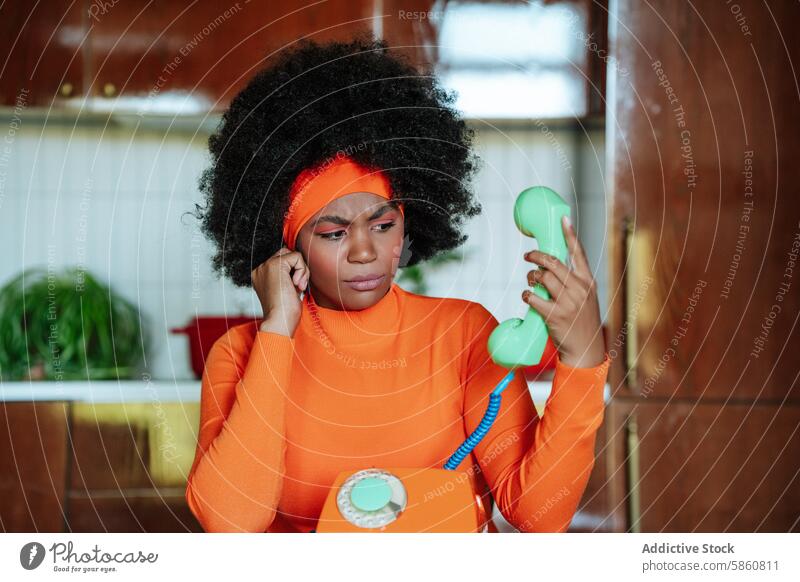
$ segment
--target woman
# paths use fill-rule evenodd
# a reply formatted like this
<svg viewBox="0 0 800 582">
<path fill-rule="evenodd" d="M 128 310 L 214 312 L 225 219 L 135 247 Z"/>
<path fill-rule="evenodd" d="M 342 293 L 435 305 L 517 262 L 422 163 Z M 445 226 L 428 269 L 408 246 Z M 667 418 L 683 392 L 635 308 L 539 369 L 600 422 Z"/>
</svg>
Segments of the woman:
<svg viewBox="0 0 800 582">
<path fill-rule="evenodd" d="M 442 91 L 433 76 L 420 74 L 405 61 L 388 54 L 385 42 L 360 38 L 348 43 L 304 43 L 255 77 L 233 101 L 210 145 L 214 163 L 201 182 L 208 204 L 201 212 L 204 230 L 218 246 L 213 266 L 240 286 L 253 285 L 265 315 L 258 325 L 235 326 L 212 346 L 203 376 L 198 444 L 186 491 L 189 507 L 206 531 L 313 532 L 331 485 L 340 471 L 379 467 L 440 467 L 481 421 L 491 391 L 508 372 L 490 361 L 486 340 L 498 321 L 480 304 L 464 300 L 426 297 L 406 292 L 393 281 L 402 256 L 410 265 L 462 244 L 462 221 L 481 212 L 467 185 L 476 166 L 471 147 L 472 134 L 451 106 L 453 96 Z M 582 249 L 571 227 L 563 225 L 574 269 L 535 250 L 524 257 L 541 268 L 530 271 L 529 284 L 543 283 L 555 299 L 546 302 L 526 290 L 521 298 L 545 317 L 558 353 L 552 392 L 539 419 L 522 374 L 518 372 L 503 394 L 502 408 L 491 430 L 457 469 L 468 473 L 490 510 L 492 499 L 509 522 L 522 531 L 565 531 L 573 515 L 593 467 L 595 434 L 603 419 L 603 392 L 609 361 L 604 348 L 595 284 Z"/>
</svg>

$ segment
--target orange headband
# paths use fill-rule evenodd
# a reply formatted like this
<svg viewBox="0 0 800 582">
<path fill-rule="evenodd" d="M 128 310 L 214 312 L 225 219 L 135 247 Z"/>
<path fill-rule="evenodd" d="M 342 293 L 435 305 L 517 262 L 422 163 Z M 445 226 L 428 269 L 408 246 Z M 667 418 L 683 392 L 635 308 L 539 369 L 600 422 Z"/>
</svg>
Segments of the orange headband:
<svg viewBox="0 0 800 582">
<path fill-rule="evenodd" d="M 283 236 L 287 248 L 294 251 L 297 237 L 300 230 L 310 218 L 331 201 L 349 194 L 359 192 L 369 192 L 391 200 L 391 187 L 388 179 L 381 170 L 371 171 L 363 167 L 345 155 L 328 164 L 306 169 L 301 172 L 295 180 L 290 191 L 290 204 L 284 219 Z M 403 215 L 403 204 L 399 208 Z"/>
</svg>

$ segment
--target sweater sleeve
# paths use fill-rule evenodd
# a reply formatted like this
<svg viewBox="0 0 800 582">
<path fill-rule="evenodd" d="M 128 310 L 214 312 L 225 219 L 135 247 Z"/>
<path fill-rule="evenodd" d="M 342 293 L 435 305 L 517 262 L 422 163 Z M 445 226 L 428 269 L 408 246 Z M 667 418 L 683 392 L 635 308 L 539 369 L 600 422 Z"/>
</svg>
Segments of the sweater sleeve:
<svg viewBox="0 0 800 582">
<path fill-rule="evenodd" d="M 518 370 L 502 394 L 500 410 L 492 427 L 472 452 L 472 463 L 477 462 L 501 513 L 511 525 L 523 532 L 562 532 L 567 530 L 586 487 L 594 462 L 594 450 L 597 430 L 602 423 L 604 414 L 603 392 L 610 362 L 607 352 L 602 363 L 592 368 L 572 368 L 557 358 L 551 392 L 541 418 L 536 411 L 522 369 Z M 492 361 L 487 348 L 487 339 L 498 323 L 492 314 L 479 305 L 474 317 L 464 373 L 464 418 L 467 435 L 477 428 L 486 410 L 490 394 L 508 371 Z M 466 458 L 459 469 L 465 471 Z"/>
<path fill-rule="evenodd" d="M 257 331 L 249 353 L 246 339 L 232 329 L 214 343 L 207 358 L 201 386 L 201 417 L 195 458 L 188 477 L 186 496 L 188 506 L 206 532 L 265 532 L 274 520 L 281 494 L 285 458 L 284 419 L 285 391 L 289 384 L 294 339 L 271 332 Z"/>
</svg>

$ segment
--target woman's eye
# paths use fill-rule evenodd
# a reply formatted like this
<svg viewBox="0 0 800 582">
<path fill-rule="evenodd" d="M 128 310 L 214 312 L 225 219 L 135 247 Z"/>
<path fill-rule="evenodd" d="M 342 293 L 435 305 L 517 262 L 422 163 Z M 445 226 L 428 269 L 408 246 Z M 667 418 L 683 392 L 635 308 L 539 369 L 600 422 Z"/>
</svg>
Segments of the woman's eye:
<svg viewBox="0 0 800 582">
<path fill-rule="evenodd" d="M 380 232 L 385 232 L 391 229 L 395 224 L 395 222 L 390 222 L 386 223 L 383 223 L 379 225 L 376 225 L 380 228 L 381 227 L 387 227 L 382 229 L 381 228 Z"/>
<path fill-rule="evenodd" d="M 334 235 L 342 234 L 346 231 L 343 230 L 338 230 L 340 231 L 329 232 L 331 233 L 323 233 L 318 235 L 321 237 L 327 240 L 338 240 L 342 237 L 339 237 Z"/>
<path fill-rule="evenodd" d="M 338 236 L 346 233 L 345 229 L 332 232 L 328 233 L 321 233 L 317 235 L 322 238 L 328 240 L 341 240 L 342 236 Z M 377 225 L 378 231 L 381 232 L 385 232 L 391 229 L 396 223 L 394 222 L 389 222 Z"/>
</svg>

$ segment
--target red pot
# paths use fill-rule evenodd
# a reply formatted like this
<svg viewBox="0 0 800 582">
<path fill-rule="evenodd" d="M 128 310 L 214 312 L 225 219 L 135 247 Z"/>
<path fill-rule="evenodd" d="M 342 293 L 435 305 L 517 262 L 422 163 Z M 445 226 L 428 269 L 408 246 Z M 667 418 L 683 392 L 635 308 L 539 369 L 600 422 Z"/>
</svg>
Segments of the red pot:
<svg viewBox="0 0 800 582">
<path fill-rule="evenodd" d="M 206 358 L 215 341 L 225 334 L 229 328 L 242 324 L 251 323 L 256 326 L 260 323 L 261 319 L 253 316 L 237 316 L 233 317 L 223 316 L 200 316 L 192 318 L 186 327 L 170 329 L 171 333 L 186 334 L 189 338 L 192 368 L 197 379 L 202 378 Z"/>
</svg>

